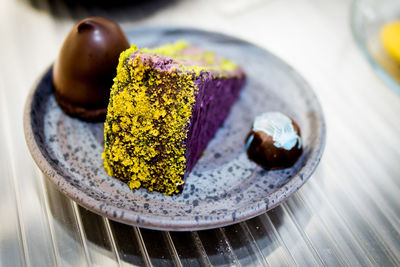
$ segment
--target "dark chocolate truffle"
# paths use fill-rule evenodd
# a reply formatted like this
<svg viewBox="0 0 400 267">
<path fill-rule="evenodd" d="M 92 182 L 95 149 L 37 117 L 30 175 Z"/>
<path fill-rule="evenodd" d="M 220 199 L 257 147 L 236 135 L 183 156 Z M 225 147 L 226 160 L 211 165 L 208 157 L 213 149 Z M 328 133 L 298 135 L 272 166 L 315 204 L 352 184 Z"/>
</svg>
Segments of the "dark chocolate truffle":
<svg viewBox="0 0 400 267">
<path fill-rule="evenodd" d="M 279 112 L 268 112 L 260 115 L 255 118 L 251 132 L 248 135 L 246 139 L 246 147 L 248 158 L 262 167 L 266 169 L 281 169 L 291 167 L 299 158 L 302 152 L 302 144 L 299 125 L 289 117 Z"/>
<path fill-rule="evenodd" d="M 53 69 L 53 81 L 55 92 L 55 98 L 62 109 L 69 115 L 88 121 L 100 121 L 104 120 L 109 99 L 111 85 L 116 74 L 116 70 L 120 53 L 130 47 L 129 43 L 125 35 L 117 24 L 107 19 L 99 17 L 91 17 L 83 20 L 74 26 L 66 38 L 61 49 L 58 59 L 55 63 Z"/>
</svg>

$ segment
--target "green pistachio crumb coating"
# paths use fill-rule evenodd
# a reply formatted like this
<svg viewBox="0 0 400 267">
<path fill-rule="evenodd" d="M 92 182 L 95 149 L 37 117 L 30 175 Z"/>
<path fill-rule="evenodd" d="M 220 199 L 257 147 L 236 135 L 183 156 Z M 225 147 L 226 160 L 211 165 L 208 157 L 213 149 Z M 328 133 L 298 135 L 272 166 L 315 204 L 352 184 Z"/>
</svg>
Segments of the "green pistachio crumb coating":
<svg viewBox="0 0 400 267">
<path fill-rule="evenodd" d="M 129 60 L 129 55 L 136 51 L 137 47 L 132 47 L 121 54 L 116 76 L 112 88 L 104 130 L 105 138 L 105 146 L 103 155 L 104 165 L 109 175 L 122 179 L 133 189 L 142 186 L 151 191 L 156 190 L 168 195 L 179 192 L 180 187 L 183 183 L 183 177 L 186 168 L 185 149 L 184 142 L 187 136 L 187 126 L 190 122 L 192 106 L 195 99 L 196 86 L 193 81 L 193 75 L 176 71 L 159 71 L 140 60 L 140 53 Z"/>
</svg>

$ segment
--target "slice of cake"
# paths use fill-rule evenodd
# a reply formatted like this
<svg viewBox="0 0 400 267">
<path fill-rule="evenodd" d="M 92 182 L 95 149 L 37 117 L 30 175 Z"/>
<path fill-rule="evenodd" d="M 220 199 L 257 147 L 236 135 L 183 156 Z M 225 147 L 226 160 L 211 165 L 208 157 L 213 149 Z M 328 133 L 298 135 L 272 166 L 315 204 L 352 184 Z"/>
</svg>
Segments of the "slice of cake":
<svg viewBox="0 0 400 267">
<path fill-rule="evenodd" d="M 245 74 L 239 66 L 214 54 L 184 42 L 176 43 L 153 49 L 138 49 L 133 46 L 121 54 L 111 93 L 104 130 L 105 137 L 104 164 L 108 174 L 124 181 L 133 189 L 142 186 L 151 191 L 156 190 L 168 195 L 181 192 L 185 177 L 189 173 L 216 132 L 227 116 L 231 107 L 238 97 L 239 92 L 245 81 Z"/>
</svg>

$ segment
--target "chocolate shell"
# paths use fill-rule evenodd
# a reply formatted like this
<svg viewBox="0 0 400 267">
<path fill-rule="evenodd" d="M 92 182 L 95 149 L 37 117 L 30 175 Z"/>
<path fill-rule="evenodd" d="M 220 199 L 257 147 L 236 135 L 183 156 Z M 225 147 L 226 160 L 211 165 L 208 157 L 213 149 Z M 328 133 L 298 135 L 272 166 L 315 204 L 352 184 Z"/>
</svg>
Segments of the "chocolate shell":
<svg viewBox="0 0 400 267">
<path fill-rule="evenodd" d="M 110 94 L 110 89 L 113 83 L 120 53 L 130 47 L 129 43 L 125 35 L 117 24 L 107 19 L 99 17 L 93 17 L 82 20 L 70 31 L 63 44 L 58 58 L 53 67 L 53 81 L 55 98 L 63 111 L 72 116 L 88 121 L 104 121 Z"/>
<path fill-rule="evenodd" d="M 302 145 L 300 129 L 296 122 L 288 116 L 278 112 L 268 112 L 260 115 L 256 118 L 251 131 L 247 136 L 246 141 L 245 140 L 248 158 L 262 167 L 266 169 L 281 169 L 291 167 L 298 160 L 302 153 Z"/>
</svg>

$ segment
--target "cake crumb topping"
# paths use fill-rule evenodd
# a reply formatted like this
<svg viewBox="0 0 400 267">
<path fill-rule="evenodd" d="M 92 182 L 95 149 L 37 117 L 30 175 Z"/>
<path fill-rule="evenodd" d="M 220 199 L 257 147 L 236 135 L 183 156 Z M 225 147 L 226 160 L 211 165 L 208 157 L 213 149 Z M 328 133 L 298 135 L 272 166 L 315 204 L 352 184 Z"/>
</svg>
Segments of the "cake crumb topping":
<svg viewBox="0 0 400 267">
<path fill-rule="evenodd" d="M 156 190 L 168 195 L 179 193 L 186 168 L 185 145 L 189 123 L 197 89 L 192 74 L 175 70 L 161 70 L 153 67 L 152 61 L 143 58 L 137 47 L 133 46 L 121 54 L 114 83 L 111 90 L 111 94 L 104 131 L 105 137 L 105 147 L 103 155 L 104 165 L 109 175 L 119 178 L 127 183 L 132 190 L 141 186 L 151 191 Z"/>
<path fill-rule="evenodd" d="M 188 72 L 193 72 L 197 77 L 204 71 L 208 71 L 212 72 L 216 76 L 221 77 L 225 77 L 227 72 L 232 72 L 238 68 L 237 64 L 227 59 L 219 57 L 215 53 L 208 51 L 203 50 L 197 47 L 193 46 L 188 43 L 184 41 L 178 41 L 172 44 L 168 44 L 155 48 L 145 48 L 140 50 L 145 53 L 164 56 L 171 58 L 178 63 L 180 68 Z"/>
</svg>

